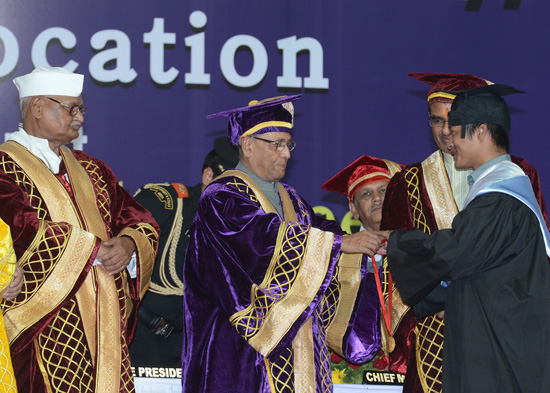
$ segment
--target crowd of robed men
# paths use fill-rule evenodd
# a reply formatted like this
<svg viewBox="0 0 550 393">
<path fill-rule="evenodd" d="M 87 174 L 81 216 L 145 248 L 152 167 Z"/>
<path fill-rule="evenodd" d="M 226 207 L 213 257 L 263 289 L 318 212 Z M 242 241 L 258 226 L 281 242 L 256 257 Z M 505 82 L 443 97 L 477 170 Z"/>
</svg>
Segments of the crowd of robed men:
<svg viewBox="0 0 550 393">
<path fill-rule="evenodd" d="M 410 74 L 431 86 L 428 95 L 429 122 L 439 149 L 422 162 L 408 166 L 371 156 L 360 157 L 324 184 L 322 188 L 347 195 L 353 216 L 363 224 L 359 233 L 345 234 L 337 223 L 318 216 L 294 188 L 281 182 L 293 149 L 294 103 L 301 95 L 272 98 L 209 116 L 229 118 L 228 138 L 219 138 L 204 162 L 201 183 L 191 188 L 179 183 L 147 184 L 132 199 L 104 163 L 82 152 L 63 146 L 76 138 L 86 110 L 82 98 L 83 76 L 57 68 L 40 68 L 14 80 L 21 99 L 22 124 L 0 148 L 0 216 L 6 224 L 0 230 L 5 256 L 0 284 L 7 289 L 3 302 L 1 391 L 47 392 L 133 392 L 132 364 L 181 366 L 184 392 L 331 392 L 330 350 L 355 363 L 367 362 L 382 348 L 389 361 L 389 370 L 406 374 L 404 392 L 546 391 L 550 385 L 549 299 L 550 295 L 548 219 L 537 172 L 526 160 L 509 155 L 510 116 L 503 96 L 521 91 L 465 74 Z"/>
</svg>

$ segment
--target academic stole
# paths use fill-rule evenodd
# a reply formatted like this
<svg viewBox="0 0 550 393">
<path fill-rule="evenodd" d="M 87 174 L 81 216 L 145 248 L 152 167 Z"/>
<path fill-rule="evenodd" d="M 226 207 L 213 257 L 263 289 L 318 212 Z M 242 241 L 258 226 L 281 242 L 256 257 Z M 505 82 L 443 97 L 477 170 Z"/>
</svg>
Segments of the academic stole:
<svg viewBox="0 0 550 393">
<path fill-rule="evenodd" d="M 95 368 L 95 392 L 120 392 L 120 372 L 114 372 L 121 369 L 121 318 L 116 285 L 114 279 L 101 267 L 92 267 L 76 296 L 88 345 Z M 65 162 L 76 205 L 71 198 L 67 190 L 43 162 L 21 145 L 11 140 L 2 145 L 1 149 L 11 157 L 33 181 L 44 201 L 53 222 L 65 222 L 89 232 L 104 241 L 108 239 L 105 225 L 97 206 L 93 185 L 87 173 L 67 147 L 61 147 L 61 154 Z M 61 257 L 69 263 L 73 263 L 74 254 Z M 83 214 L 79 215 L 77 208 Z M 97 350 L 103 348 L 102 352 Z"/>
<path fill-rule="evenodd" d="M 293 340 L 294 362 L 295 393 L 314 393 L 316 389 L 314 346 L 312 334 L 312 318 L 310 317 L 302 326 Z M 328 255 L 318 255 L 311 257 L 306 257 L 302 263 L 302 269 L 293 287 L 300 287 L 295 296 L 313 297 L 322 283 L 325 275 L 319 263 L 324 260 L 328 262 Z M 249 340 L 250 345 L 264 356 L 268 355 L 291 325 L 295 319 L 287 318 L 281 323 L 271 323 L 269 316 L 256 335 Z M 263 210 L 267 213 L 277 213 L 275 208 L 258 186 L 246 173 L 236 170 L 228 170 L 219 177 L 236 177 L 242 180 L 254 193 Z M 293 222 L 299 221 L 288 193 L 282 185 L 278 182 L 278 190 L 283 207 L 284 221 Z M 322 231 L 311 228 L 315 234 L 309 242 L 308 248 L 313 248 L 322 243 L 326 243 L 326 237 Z M 269 361 L 265 358 L 266 368 L 272 391 L 276 392 L 272 379 Z M 294 308 L 293 313 L 298 317 L 303 310 Z M 285 298 L 274 307 L 284 307 Z M 272 260 L 269 270 L 276 261 Z M 270 314 L 275 314 L 272 309 Z"/>
</svg>

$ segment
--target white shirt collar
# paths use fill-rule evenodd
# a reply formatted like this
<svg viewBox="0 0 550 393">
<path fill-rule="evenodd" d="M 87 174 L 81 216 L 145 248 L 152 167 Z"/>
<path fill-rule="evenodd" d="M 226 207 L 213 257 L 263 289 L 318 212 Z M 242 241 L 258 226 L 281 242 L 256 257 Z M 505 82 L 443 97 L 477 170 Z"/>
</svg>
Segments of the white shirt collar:
<svg viewBox="0 0 550 393">
<path fill-rule="evenodd" d="M 24 130 L 22 125 L 20 123 L 18 131 L 12 133 L 8 139 L 16 142 L 27 148 L 30 152 L 43 161 L 46 166 L 55 174 L 59 173 L 59 168 L 63 157 L 57 155 L 49 146 L 48 140 L 30 135 Z"/>
</svg>

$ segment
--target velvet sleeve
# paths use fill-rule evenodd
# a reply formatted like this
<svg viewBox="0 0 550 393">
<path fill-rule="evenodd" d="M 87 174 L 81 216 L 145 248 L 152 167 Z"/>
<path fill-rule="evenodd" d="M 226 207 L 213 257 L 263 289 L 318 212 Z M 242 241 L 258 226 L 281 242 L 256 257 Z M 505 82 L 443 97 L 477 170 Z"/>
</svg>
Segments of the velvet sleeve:
<svg viewBox="0 0 550 393">
<path fill-rule="evenodd" d="M 72 151 L 75 156 L 88 173 L 93 184 L 98 208 L 106 223 L 106 229 L 109 237 L 126 236 L 130 237 L 134 242 L 136 250 L 138 276 L 134 285 L 131 286 L 131 297 L 135 299 L 143 296 L 148 287 L 158 246 L 159 235 L 160 231 L 156 222 L 149 211 L 139 204 L 120 184 L 112 170 L 104 163 L 80 151 Z"/>
<path fill-rule="evenodd" d="M 390 181 L 387 187 L 383 205 L 381 225 L 381 230 L 406 229 L 411 229 L 413 226 L 413 222 L 412 213 L 410 208 L 411 204 L 409 198 L 406 180 L 402 171 L 395 174 Z"/>
<path fill-rule="evenodd" d="M 550 225 L 544 197 L 541 188 L 540 184 L 540 180 L 538 172 L 529 162 L 521 158 L 515 156 L 511 156 L 513 162 L 519 166 L 525 173 L 531 181 L 534 193 L 542 213 L 547 226 L 550 231 Z"/>
<path fill-rule="evenodd" d="M 213 183 L 204 192 L 199 203 L 185 264 L 186 271 L 191 268 L 194 285 L 199 282 L 205 297 L 215 299 L 219 307 L 236 330 L 256 351 L 269 358 L 276 358 L 281 351 L 290 346 L 297 332 L 319 305 L 334 273 L 341 242 L 341 235 L 323 231 L 301 222 L 282 221 L 277 214 L 264 212 L 252 195 L 225 184 Z"/>
</svg>

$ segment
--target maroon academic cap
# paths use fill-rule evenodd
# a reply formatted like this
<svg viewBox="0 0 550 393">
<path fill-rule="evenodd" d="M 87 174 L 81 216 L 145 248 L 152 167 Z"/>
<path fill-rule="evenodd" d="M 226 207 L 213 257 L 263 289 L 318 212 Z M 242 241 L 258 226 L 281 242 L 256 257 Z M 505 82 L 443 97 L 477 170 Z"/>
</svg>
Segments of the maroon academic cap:
<svg viewBox="0 0 550 393">
<path fill-rule="evenodd" d="M 338 173 L 329 180 L 323 184 L 321 188 L 325 190 L 341 193 L 347 195 L 349 200 L 353 200 L 355 193 L 364 186 L 379 180 L 385 180 L 389 181 L 394 174 L 402 169 L 402 166 L 392 161 L 369 156 L 361 156 Z"/>
<path fill-rule="evenodd" d="M 229 121 L 228 128 L 228 135 L 233 145 L 237 145 L 241 137 L 249 136 L 255 134 L 262 134 L 270 132 L 285 132 L 292 133 L 294 112 L 292 101 L 299 99 L 302 95 L 297 95 L 283 96 L 270 98 L 259 101 L 255 100 L 250 102 L 248 106 L 224 111 L 209 115 L 205 118 L 209 119 L 219 117 L 228 117 Z"/>
<path fill-rule="evenodd" d="M 491 82 L 471 74 L 449 73 L 408 73 L 408 75 L 431 86 L 431 87 L 428 93 L 428 103 L 443 102 L 451 103 L 455 98 L 457 93 L 466 90 L 492 84 Z"/>
</svg>

